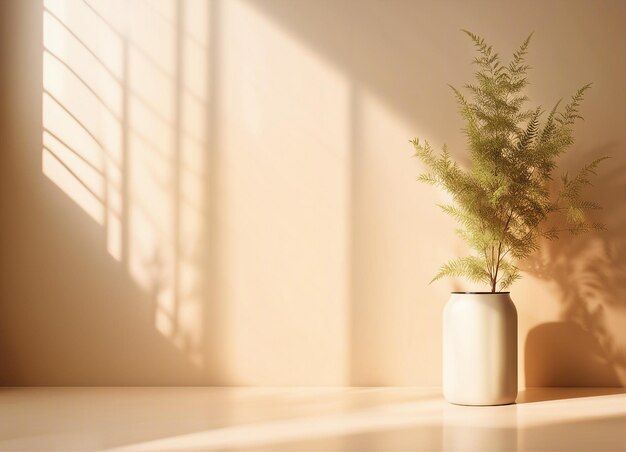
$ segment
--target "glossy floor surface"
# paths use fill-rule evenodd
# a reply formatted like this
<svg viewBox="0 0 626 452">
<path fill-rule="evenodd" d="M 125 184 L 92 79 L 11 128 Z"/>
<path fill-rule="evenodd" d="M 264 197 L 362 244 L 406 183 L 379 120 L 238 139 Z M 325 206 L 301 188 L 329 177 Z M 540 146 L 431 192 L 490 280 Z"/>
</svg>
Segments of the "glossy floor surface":
<svg viewBox="0 0 626 452">
<path fill-rule="evenodd" d="M 81 450 L 104 449 L 137 450 L 173 450 L 360 451 L 460 450 L 465 451 L 611 451 L 626 450 L 626 394 L 623 389 L 534 389 L 521 392 L 516 405 L 489 407 L 454 406 L 444 402 L 438 389 L 409 388 L 71 388 L 8 388 L 0 390 L 0 450 Z"/>
</svg>

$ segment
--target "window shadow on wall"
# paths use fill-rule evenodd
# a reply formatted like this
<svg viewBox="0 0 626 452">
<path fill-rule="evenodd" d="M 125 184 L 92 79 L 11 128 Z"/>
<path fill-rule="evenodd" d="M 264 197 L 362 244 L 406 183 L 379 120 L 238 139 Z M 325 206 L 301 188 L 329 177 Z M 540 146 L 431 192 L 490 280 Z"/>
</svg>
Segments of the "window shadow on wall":
<svg viewBox="0 0 626 452">
<path fill-rule="evenodd" d="M 3 165 L 3 202 L 11 219 L 3 233 L 2 285 L 3 295 L 0 347 L 3 358 L 0 379 L 4 385 L 166 385 L 219 383 L 223 366 L 216 341 L 224 342 L 218 305 L 212 301 L 211 252 L 216 253 L 216 244 L 208 238 L 212 231 L 212 201 L 215 135 L 213 126 L 216 97 L 214 67 L 218 2 L 171 1 L 158 4 L 137 0 L 130 2 L 102 2 L 83 0 L 72 2 L 7 2 L 1 6 L 8 19 L 6 33 L 26 38 L 20 48 L 2 49 L 3 72 L 12 76 L 27 67 L 33 77 L 12 88 L 14 96 L 8 104 L 30 105 L 29 115 L 3 112 L 2 121 L 6 129 L 7 165 Z M 3 83 L 3 94 L 11 88 Z"/>
</svg>

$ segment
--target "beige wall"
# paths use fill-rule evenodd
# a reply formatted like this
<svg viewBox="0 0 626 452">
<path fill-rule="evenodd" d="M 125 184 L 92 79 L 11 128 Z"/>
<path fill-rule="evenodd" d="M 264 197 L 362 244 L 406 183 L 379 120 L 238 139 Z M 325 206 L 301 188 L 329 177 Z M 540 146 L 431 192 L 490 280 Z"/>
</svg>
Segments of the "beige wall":
<svg viewBox="0 0 626 452">
<path fill-rule="evenodd" d="M 439 146 L 445 141 L 459 160 L 467 160 L 456 109 L 446 84 L 461 85 L 471 77 L 472 46 L 458 30 L 465 27 L 483 35 L 506 56 L 533 30 L 531 98 L 547 107 L 589 81 L 595 82 L 582 110 L 586 120 L 577 126 L 577 143 L 561 165 L 572 171 L 594 156 L 609 154 L 614 158 L 602 167 L 592 193 L 606 208 L 596 217 L 607 223 L 608 231 L 548 244 L 526 264 L 527 274 L 512 290 L 520 318 L 520 376 L 522 385 L 623 386 L 626 381 L 626 89 L 626 2 L 617 1 L 510 2 L 221 0 L 217 1 L 103 1 L 1 2 L 1 135 L 0 382 L 5 385 L 440 385 L 440 312 L 450 290 L 472 288 L 460 280 L 427 285 L 439 263 L 466 250 L 453 233 L 454 224 L 434 207 L 446 194 L 416 183 L 420 163 L 411 158 L 409 139 L 418 135 Z"/>
</svg>

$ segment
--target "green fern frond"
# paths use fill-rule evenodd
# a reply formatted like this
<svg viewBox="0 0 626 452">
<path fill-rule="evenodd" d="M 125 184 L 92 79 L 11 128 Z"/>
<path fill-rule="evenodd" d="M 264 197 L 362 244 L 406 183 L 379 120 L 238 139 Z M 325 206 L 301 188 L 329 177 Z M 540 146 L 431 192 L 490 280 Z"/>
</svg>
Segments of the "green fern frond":
<svg viewBox="0 0 626 452">
<path fill-rule="evenodd" d="M 485 282 L 489 280 L 489 274 L 484 269 L 485 263 L 483 259 L 473 256 L 468 256 L 452 260 L 442 266 L 431 282 L 431 283 L 445 277 L 463 277 L 475 282 Z"/>
<path fill-rule="evenodd" d="M 541 109 L 538 107 L 533 114 L 530 119 L 527 125 L 526 129 L 520 136 L 518 140 L 517 147 L 517 152 L 523 152 L 527 150 L 537 135 L 539 127 L 539 117 L 541 114 Z"/>
<path fill-rule="evenodd" d="M 499 55 L 482 37 L 464 29 L 476 49 L 474 81 L 465 84 L 463 90 L 450 86 L 464 124 L 463 131 L 466 136 L 471 164 L 466 168 L 458 164 L 445 146 L 440 152 L 435 152 L 427 141 L 411 140 L 415 153 L 426 169 L 417 180 L 441 188 L 450 194 L 452 202 L 438 206 L 458 223 L 457 233 L 475 251 L 475 255 L 454 259 L 440 268 L 433 281 L 446 277 L 463 277 L 475 282 L 488 284 L 493 291 L 508 287 L 519 278 L 519 271 L 514 262 L 523 260 L 539 249 L 540 239 L 557 239 L 560 232 L 567 231 L 575 234 L 602 229 L 603 225 L 589 221 L 588 214 L 600 208 L 600 204 L 582 198 L 583 189 L 589 185 L 604 157 L 592 161 L 573 176 L 564 173 L 560 193 L 553 195 L 549 187 L 558 159 L 574 142 L 573 123 L 581 118 L 580 109 L 583 98 L 591 85 L 583 85 L 564 107 L 558 101 L 543 120 L 541 107 L 529 109 L 524 107 L 529 100 L 524 91 L 529 82 L 527 75 L 529 68 L 526 58 L 532 34 L 526 38 L 507 64 L 502 64 Z M 541 227 L 552 214 L 565 214 L 565 229 L 550 228 L 545 230 Z"/>
<path fill-rule="evenodd" d="M 564 111 L 559 114 L 556 120 L 563 126 L 568 126 L 574 124 L 576 119 L 584 119 L 579 114 L 580 102 L 583 100 L 585 92 L 590 88 L 592 84 L 588 83 L 580 88 L 572 97 L 569 103 L 565 106 Z"/>
<path fill-rule="evenodd" d="M 519 66 L 524 60 L 526 53 L 527 55 L 527 50 L 531 40 L 534 33 L 535 32 L 531 32 L 519 48 L 514 52 L 511 64 L 513 68 L 519 67 Z"/>
</svg>

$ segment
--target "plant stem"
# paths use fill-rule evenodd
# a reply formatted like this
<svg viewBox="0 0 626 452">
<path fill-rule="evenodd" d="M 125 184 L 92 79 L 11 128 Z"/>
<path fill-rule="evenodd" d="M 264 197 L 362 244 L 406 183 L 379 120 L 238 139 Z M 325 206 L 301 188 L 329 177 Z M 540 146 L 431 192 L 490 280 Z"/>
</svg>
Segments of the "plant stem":
<svg viewBox="0 0 626 452">
<path fill-rule="evenodd" d="M 511 210 L 506 221 L 501 237 L 498 244 L 497 258 L 495 270 L 495 273 L 491 282 L 492 282 L 491 292 L 493 293 L 496 291 L 497 277 L 501 260 L 502 242 L 503 244 L 504 235 L 508 229 L 513 213 L 513 207 Z"/>
</svg>

